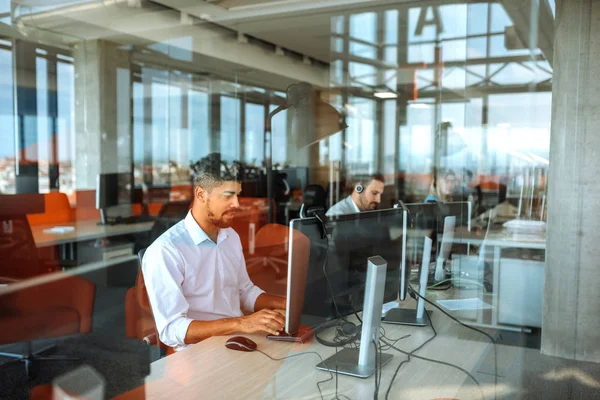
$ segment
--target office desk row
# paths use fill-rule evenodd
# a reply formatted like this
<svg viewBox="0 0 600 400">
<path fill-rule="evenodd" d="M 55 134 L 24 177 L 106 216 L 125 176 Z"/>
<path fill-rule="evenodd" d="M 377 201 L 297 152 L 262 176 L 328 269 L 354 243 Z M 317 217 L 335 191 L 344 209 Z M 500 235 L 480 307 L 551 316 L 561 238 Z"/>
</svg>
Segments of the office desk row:
<svg viewBox="0 0 600 400">
<path fill-rule="evenodd" d="M 330 379 L 330 373 L 315 369 L 321 359 L 313 353 L 298 356 L 275 362 L 257 351 L 249 353 L 230 350 L 225 347 L 225 342 L 230 336 L 213 337 L 153 363 L 144 386 L 118 397 L 119 400 L 128 400 L 141 398 L 154 399 L 266 399 L 283 398 L 320 399 L 317 382 Z M 481 392 L 466 374 L 450 367 L 412 358 L 410 363 L 403 366 L 395 380 L 389 398 L 394 399 L 423 399 L 446 398 L 481 399 Z M 438 336 L 415 354 L 422 356 L 453 363 L 471 372 L 480 382 L 487 398 L 493 393 L 493 376 L 476 372 L 488 355 L 491 345 L 483 336 L 458 325 L 437 310 L 432 316 Z M 324 346 L 315 341 L 305 344 L 269 341 L 264 334 L 245 335 L 256 342 L 259 349 L 274 358 L 282 358 L 305 352 L 316 352 L 324 359 L 334 354 L 337 349 Z M 412 351 L 432 336 L 431 327 L 423 328 L 383 324 L 386 336 L 394 340 L 406 335 L 412 336 L 397 342 L 396 346 L 406 351 Z M 344 395 L 351 399 L 373 398 L 375 377 L 363 379 L 339 375 L 337 381 L 337 396 Z M 392 361 L 383 367 L 379 395 L 383 399 L 396 368 L 408 357 L 392 349 L 384 352 L 394 355 Z M 334 374 L 333 379 L 320 384 L 324 399 L 335 398 L 336 380 Z"/>
<path fill-rule="evenodd" d="M 146 232 L 152 229 L 153 222 L 143 222 L 131 224 L 105 225 L 98 225 L 96 220 L 82 220 L 64 224 L 60 224 L 61 227 L 73 227 L 72 231 L 64 233 L 56 233 L 48 232 L 51 228 L 56 228 L 58 224 L 40 225 L 35 225 L 31 227 L 33 237 L 37 248 L 46 247 L 90 240 L 107 237 Z"/>
</svg>

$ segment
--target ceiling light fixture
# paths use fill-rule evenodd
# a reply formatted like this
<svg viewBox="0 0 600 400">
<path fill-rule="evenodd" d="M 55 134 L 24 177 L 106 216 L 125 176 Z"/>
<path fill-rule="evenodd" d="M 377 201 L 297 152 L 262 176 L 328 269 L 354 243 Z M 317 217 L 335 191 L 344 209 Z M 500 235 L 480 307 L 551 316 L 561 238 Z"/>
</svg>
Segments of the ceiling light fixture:
<svg viewBox="0 0 600 400">
<path fill-rule="evenodd" d="M 376 97 L 382 99 L 394 99 L 398 97 L 397 94 L 394 93 L 389 91 L 384 91 L 386 92 L 376 92 L 373 94 L 375 98 Z"/>
</svg>

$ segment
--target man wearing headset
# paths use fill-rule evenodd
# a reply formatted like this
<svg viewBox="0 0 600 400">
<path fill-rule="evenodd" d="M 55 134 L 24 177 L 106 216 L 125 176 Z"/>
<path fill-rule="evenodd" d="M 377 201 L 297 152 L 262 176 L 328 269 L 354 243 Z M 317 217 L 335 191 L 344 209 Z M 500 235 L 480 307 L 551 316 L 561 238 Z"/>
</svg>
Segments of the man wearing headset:
<svg viewBox="0 0 600 400">
<path fill-rule="evenodd" d="M 338 215 L 357 213 L 365 211 L 375 210 L 381 201 L 381 197 L 384 191 L 384 178 L 382 174 L 378 173 L 366 177 L 366 179 L 358 178 L 354 179 L 354 186 L 351 194 L 331 207 L 326 213 L 327 217 Z"/>
</svg>

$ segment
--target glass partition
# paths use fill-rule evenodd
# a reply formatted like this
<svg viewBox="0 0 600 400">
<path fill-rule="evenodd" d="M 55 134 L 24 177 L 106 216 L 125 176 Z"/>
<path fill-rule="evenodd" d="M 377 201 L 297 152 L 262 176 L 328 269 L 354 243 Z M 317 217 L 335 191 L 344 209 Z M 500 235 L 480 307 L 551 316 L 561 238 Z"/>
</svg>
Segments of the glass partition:
<svg viewBox="0 0 600 400">
<path fill-rule="evenodd" d="M 340 347 L 359 347 L 362 315 L 348 307 L 365 304 L 368 263 L 360 242 L 342 237 L 369 238 L 401 248 L 402 272 L 396 268 L 384 287 L 398 286 L 398 299 L 384 305 L 384 314 L 391 309 L 416 309 L 418 293 L 430 301 L 424 307 L 434 313 L 424 328 L 386 323 L 375 337 L 376 349 L 395 356 L 383 369 L 378 395 L 393 398 L 480 398 L 479 386 L 487 398 L 528 397 L 539 391 L 554 399 L 566 377 L 572 397 L 598 387 L 598 363 L 589 368 L 574 360 L 567 367 L 541 347 L 553 299 L 544 298 L 544 285 L 550 275 L 545 245 L 553 224 L 548 212 L 553 148 L 571 148 L 551 135 L 551 123 L 563 106 L 556 95 L 556 1 L 305 1 L 54 0 L 50 2 L 0 1 L 0 217 L 6 246 L 0 244 L 0 325 L 31 328 L 31 337 L 0 336 L 0 363 L 57 341 L 57 353 L 92 361 L 94 351 L 102 362 L 90 365 L 104 378 L 107 398 L 138 389 L 155 399 L 151 382 L 177 382 L 192 393 L 194 379 L 171 380 L 171 353 L 186 344 L 164 345 L 165 331 L 155 319 L 159 305 L 149 303 L 147 292 L 171 280 L 153 276 L 147 289 L 137 255 L 188 224 L 199 227 L 210 243 L 196 242 L 195 247 L 215 246 L 256 286 L 276 296 L 286 297 L 292 284 L 293 220 L 303 218 L 313 231 L 302 249 L 310 252 L 310 274 L 319 284 L 307 285 L 312 307 L 326 305 L 329 325 L 320 331 L 313 326 L 317 340 L 283 350 L 254 332 L 252 337 L 274 358 L 305 350 L 329 357 Z M 330 376 L 313 368 L 318 361 L 300 358 L 269 365 L 255 382 L 233 387 L 258 398 L 287 397 L 360 398 L 372 397 L 375 379 L 323 382 Z M 2 366 L 0 398 L 25 398 L 81 364 L 72 359 L 59 365 L 36 359 Z M 132 381 L 108 372 L 99 364 L 122 361 L 124 348 L 145 352 L 142 371 Z M 330 253 L 346 259 L 351 251 L 359 255 L 349 275 L 339 261 L 332 266 L 341 314 L 327 284 L 328 265 L 316 255 Z M 216 354 L 206 378 L 219 383 L 218 352 L 222 333 L 183 350 Z M 402 207 L 405 227 L 369 217 L 337 217 L 343 214 L 375 213 Z M 172 281 L 190 299 L 199 294 L 186 284 L 211 280 L 185 272 Z M 71 287 L 57 282 L 73 277 L 94 302 L 82 311 Z M 269 359 L 258 357 L 242 367 L 231 357 L 231 367 L 253 374 Z M 580 191 L 568 194 L 574 203 L 588 197 L 589 184 L 572 175 Z M 227 224 L 216 215 L 225 197 L 235 216 Z M 355 232 L 334 232 L 337 220 L 356 220 Z M 196 313 L 192 303 L 189 317 L 207 322 L 219 313 Z M 228 289 L 216 281 L 208 290 L 221 300 Z M 66 303 L 45 304 L 45 298 L 63 290 Z M 462 373 L 413 356 L 420 356 L 461 367 Z M 198 256 L 176 262 L 180 272 L 202 258 Z M 213 188 L 229 183 L 235 184 L 218 200 Z M 74 314 L 84 312 L 91 325 L 76 325 Z M 223 246 L 218 231 L 228 229 L 231 247 Z M 495 340 L 453 323 L 450 318 L 485 332 Z M 241 304 L 229 317 L 252 316 Z M 572 44 L 593 57 L 590 42 Z M 360 288 L 344 293 L 350 274 Z M 430 337 L 432 322 L 440 335 L 416 351 Z M 406 279 L 409 295 L 402 299 L 400 277 Z M 169 264 L 157 255 L 156 270 Z M 228 397 L 217 389 L 215 398 Z"/>
</svg>

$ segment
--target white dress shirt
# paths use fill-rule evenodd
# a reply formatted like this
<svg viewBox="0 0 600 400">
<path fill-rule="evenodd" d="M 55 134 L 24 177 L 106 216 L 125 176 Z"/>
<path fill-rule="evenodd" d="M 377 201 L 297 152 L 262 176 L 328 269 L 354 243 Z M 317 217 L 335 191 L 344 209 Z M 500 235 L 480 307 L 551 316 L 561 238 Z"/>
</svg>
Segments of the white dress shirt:
<svg viewBox="0 0 600 400">
<path fill-rule="evenodd" d="M 190 211 L 184 219 L 165 232 L 146 250 L 142 264 L 143 274 L 160 340 L 165 344 L 179 350 L 185 346 L 184 341 L 189 324 L 194 320 L 210 321 L 224 318 L 239 317 L 245 314 L 241 311 L 253 312 L 256 299 L 264 292 L 253 284 L 248 276 L 239 236 L 232 228 L 219 229 L 216 245 L 195 221 Z"/>
<path fill-rule="evenodd" d="M 326 212 L 326 216 L 331 216 L 348 214 L 359 213 L 360 211 L 358 207 L 354 202 L 351 195 L 345 198 L 334 205 Z"/>
</svg>

